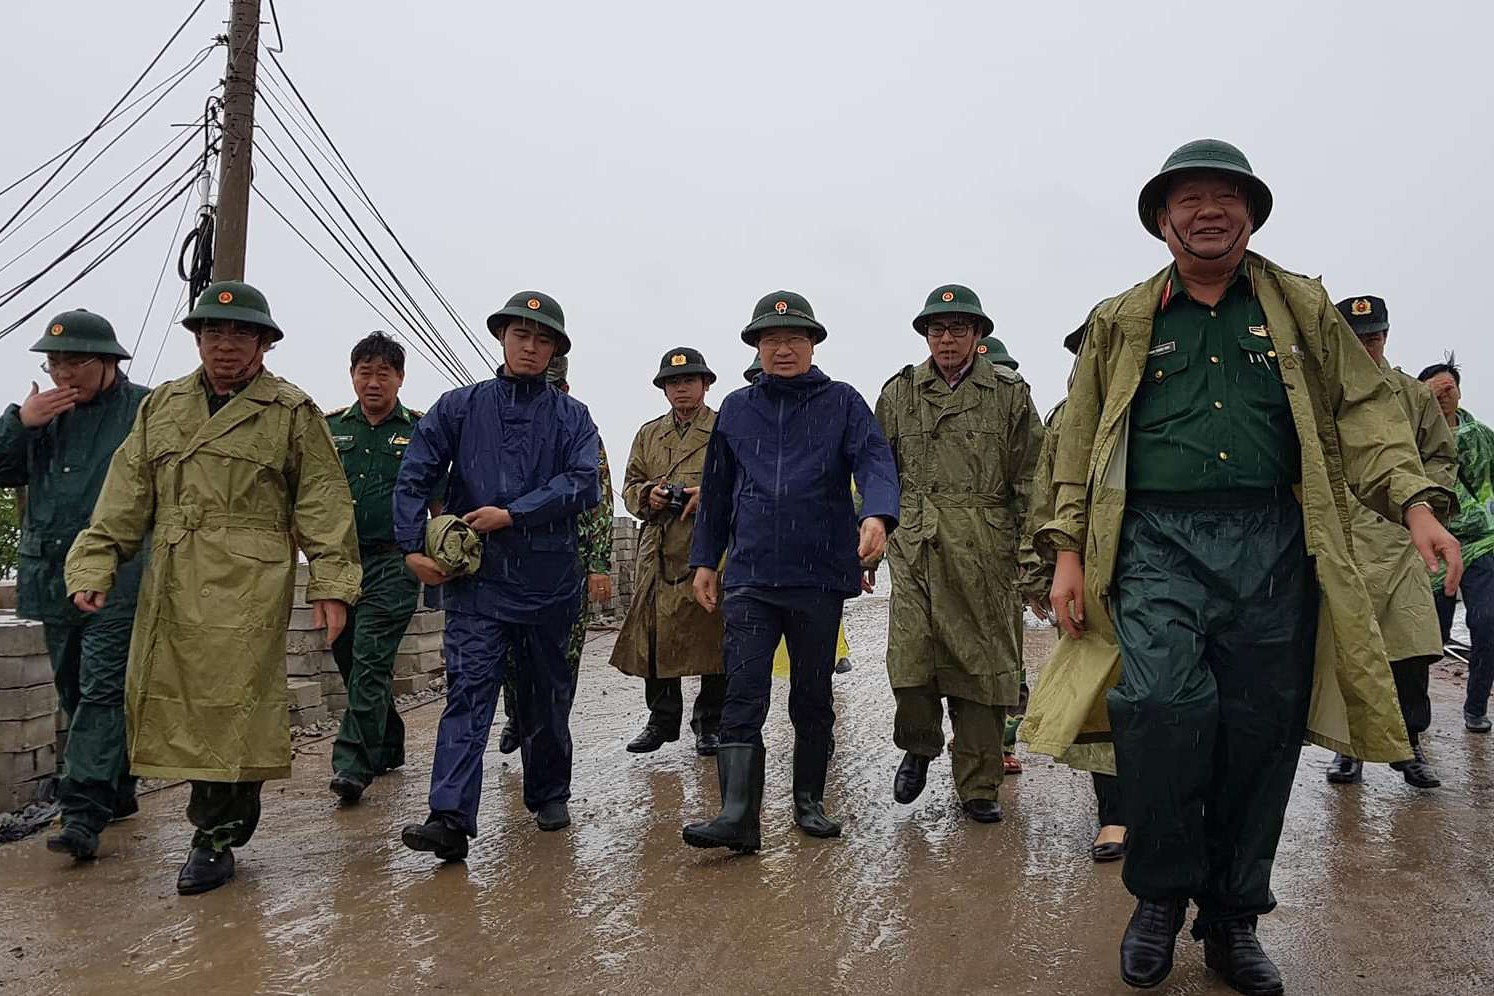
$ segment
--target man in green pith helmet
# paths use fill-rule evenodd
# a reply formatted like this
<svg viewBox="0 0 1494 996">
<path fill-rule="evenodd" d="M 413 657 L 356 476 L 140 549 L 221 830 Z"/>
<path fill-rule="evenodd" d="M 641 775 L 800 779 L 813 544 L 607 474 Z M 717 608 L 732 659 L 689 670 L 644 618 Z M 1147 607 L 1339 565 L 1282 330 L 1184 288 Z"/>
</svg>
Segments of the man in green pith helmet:
<svg viewBox="0 0 1494 996">
<path fill-rule="evenodd" d="M 613 598 L 611 571 L 613 543 L 612 493 L 610 483 L 610 470 L 605 447 L 598 436 L 600 502 L 577 518 L 579 555 L 587 578 L 586 590 L 581 597 L 580 611 L 571 629 L 566 655 L 571 675 L 572 697 L 578 684 L 581 658 L 584 652 L 592 605 L 606 606 Z M 519 749 L 520 743 L 516 720 L 518 709 L 511 667 L 503 685 L 505 723 L 500 733 L 498 748 L 500 753 L 509 754 Z M 568 380 L 569 357 L 561 356 L 550 361 L 545 379 L 567 395 L 571 392 Z"/>
<path fill-rule="evenodd" d="M 344 628 L 348 606 L 356 601 L 362 579 L 352 501 L 325 419 L 307 394 L 264 368 L 265 353 L 283 337 L 262 292 L 240 281 L 223 281 L 208 285 L 183 323 L 194 335 L 203 364 L 189 375 L 157 387 L 144 399 L 133 427 L 113 458 L 90 524 L 71 547 L 65 573 L 68 593 L 84 613 L 107 612 L 123 582 L 122 566 L 150 539 L 152 556 L 142 581 L 126 687 L 130 758 L 134 774 L 191 782 L 187 816 L 197 830 L 176 887 L 185 896 L 223 886 L 235 874 L 233 848 L 247 844 L 259 821 L 261 784 L 292 773 L 284 644 L 295 588 L 298 547 L 308 561 L 307 599 L 330 647 Z"/>
<path fill-rule="evenodd" d="M 761 358 L 755 355 L 751 364 L 744 371 L 744 379 L 749 384 L 753 383 L 762 372 L 763 368 Z"/>
<path fill-rule="evenodd" d="M 1378 627 L 1365 626 L 1373 609 L 1348 536 L 1348 491 L 1392 521 L 1405 524 L 1422 559 L 1449 563 L 1449 591 L 1462 575 L 1458 544 L 1437 519 L 1455 503 L 1450 491 L 1424 475 L 1413 438 L 1390 384 L 1358 343 L 1318 281 L 1290 273 L 1246 248 L 1272 211 L 1272 196 L 1238 148 L 1216 140 L 1200 140 L 1175 150 L 1137 197 L 1140 222 L 1173 256 L 1166 269 L 1098 307 L 1077 361 L 1054 466 L 1055 513 L 1035 536 L 1037 550 L 1055 562 L 1050 601 L 1065 634 L 1030 704 L 1024 734 L 1031 746 L 1061 755 L 1071 745 L 1043 735 L 1048 724 L 1076 733 L 1106 703 L 1130 837 L 1122 879 L 1138 901 L 1120 945 L 1121 977 L 1132 986 L 1151 987 L 1166 979 L 1190 900 L 1199 906 L 1192 934 L 1205 942 L 1205 962 L 1239 992 L 1282 993 L 1281 976 L 1256 939 L 1256 918 L 1275 908 L 1269 877 L 1304 736 L 1368 760 L 1401 761 L 1412 757 Z"/>
<path fill-rule="evenodd" d="M 375 331 L 358 342 L 351 352 L 349 372 L 358 403 L 327 414 L 328 426 L 352 494 L 363 574 L 360 596 L 349 615 L 347 627 L 333 646 L 334 657 L 347 689 L 348 701 L 331 754 L 333 776 L 328 789 L 346 805 L 355 805 L 375 777 L 405 764 L 404 725 L 394 702 L 393 677 L 398 648 L 416 608 L 420 584 L 406 566 L 393 534 L 392 495 L 401 460 L 422 412 L 405 407 L 398 398 L 405 372 L 405 348 L 386 333 Z"/>
<path fill-rule="evenodd" d="M 89 617 L 79 612 L 68 598 L 62 572 L 68 549 L 88 522 L 112 456 L 127 435 L 146 389 L 130 382 L 118 363 L 129 358 L 106 318 L 80 309 L 54 317 L 32 350 L 46 356 L 42 367 L 56 386 L 41 392 L 34 381 L 26 398 L 0 415 L 0 486 L 28 488 L 18 547 L 17 612 L 21 617 L 42 621 L 59 703 L 71 721 L 59 789 L 63 830 L 46 841 L 49 849 L 84 861 L 96 856 L 100 832 L 112 820 L 133 814 L 138 808 L 126 748 L 124 704 L 125 675 L 143 555 L 122 566 L 115 599 L 104 612 Z"/>
<path fill-rule="evenodd" d="M 930 360 L 904 369 L 885 383 L 875 412 L 896 458 L 901 491 L 900 526 L 888 545 L 892 582 L 887 664 L 896 703 L 894 742 L 906 752 L 894 780 L 894 798 L 910 804 L 924 791 L 929 763 L 942 752 L 944 700 L 955 730 L 951 754 L 955 789 L 969 819 L 990 824 L 1002 818 L 998 793 L 1003 777 L 1004 710 L 1018 704 L 1021 662 L 1021 603 L 1015 586 L 1017 537 L 1021 526 L 1020 481 L 1030 470 L 1034 415 L 1028 385 L 1008 366 L 984 362 L 977 348 L 994 327 L 973 289 L 951 283 L 934 289 L 912 324 L 928 345 Z"/>
<path fill-rule="evenodd" d="M 1420 788 L 1437 788 L 1441 781 L 1427 758 L 1420 737 L 1430 726 L 1429 667 L 1443 656 L 1443 642 L 1436 608 L 1425 568 L 1405 528 L 1390 521 L 1356 500 L 1351 503 L 1351 524 L 1355 558 L 1362 569 L 1385 645 L 1413 754 L 1410 760 L 1391 763 L 1410 785 Z M 1336 306 L 1361 344 L 1392 385 L 1397 401 L 1411 428 L 1426 476 L 1452 490 L 1457 476 L 1457 444 L 1435 398 L 1424 384 L 1385 361 L 1385 348 L 1390 329 L 1387 306 L 1382 298 L 1367 295 L 1341 300 Z M 1351 783 L 1361 781 L 1363 762 L 1347 753 L 1338 753 L 1325 774 L 1330 783 Z"/>
<path fill-rule="evenodd" d="M 625 475 L 623 497 L 629 511 L 642 522 L 633 599 L 611 655 L 611 664 L 623 673 L 643 678 L 649 721 L 626 749 L 632 753 L 650 753 L 679 738 L 684 715 L 683 676 L 701 676 L 690 719 L 698 756 L 715 756 L 726 681 L 722 664 L 722 624 L 720 616 L 707 612 L 693 599 L 693 573 L 688 564 L 701 476 L 716 414 L 706 403 L 706 393 L 717 378 L 699 351 L 681 345 L 664 354 L 652 383 L 663 392 L 671 410 L 641 427 L 634 438 Z"/>
</svg>

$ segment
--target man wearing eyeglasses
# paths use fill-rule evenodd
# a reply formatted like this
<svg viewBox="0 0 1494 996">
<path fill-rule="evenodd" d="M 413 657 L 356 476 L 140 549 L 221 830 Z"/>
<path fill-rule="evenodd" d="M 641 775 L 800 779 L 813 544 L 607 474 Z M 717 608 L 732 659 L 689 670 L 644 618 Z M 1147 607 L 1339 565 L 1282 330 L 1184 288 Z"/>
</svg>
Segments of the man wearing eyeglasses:
<svg viewBox="0 0 1494 996">
<path fill-rule="evenodd" d="M 523 800 L 541 831 L 557 831 L 570 825 L 571 740 L 568 723 L 576 685 L 566 656 L 573 626 L 581 609 L 587 574 L 578 551 L 578 518 L 601 501 L 599 435 L 586 406 L 545 378 L 552 359 L 568 354 L 571 344 L 559 302 L 539 291 L 521 291 L 487 319 L 488 330 L 501 344 L 504 362 L 493 379 L 444 393 L 415 428 L 394 488 L 395 539 L 412 571 L 427 585 L 444 585 L 447 697 L 437 734 L 426 822 L 403 827 L 403 845 L 445 861 L 463 861 L 476 834 L 485 751 L 506 672 L 512 670 L 523 773 Z M 445 510 L 461 517 L 485 539 L 481 566 L 470 576 L 449 578 L 426 553 L 426 510 L 438 480 L 449 469 Z"/>
<path fill-rule="evenodd" d="M 773 655 L 780 638 L 786 638 L 790 659 L 789 715 L 794 726 L 793 797 L 796 825 L 810 837 L 838 837 L 842 826 L 824 813 L 823 797 L 835 718 L 831 682 L 844 600 L 871 589 L 871 568 L 880 560 L 898 515 L 896 470 L 890 450 L 865 400 L 849 385 L 833 381 L 812 364 L 814 349 L 827 335 L 804 296 L 780 290 L 761 299 L 741 337 L 758 351 L 764 370 L 757 380 L 725 398 L 708 445 L 690 557 L 695 598 L 707 612 L 721 610 L 725 624 L 723 656 L 727 680 L 717 758 L 723 808 L 716 819 L 685 826 L 682 837 L 690 846 L 752 852 L 760 847 L 759 814 L 764 783 L 765 751 L 761 734 L 769 704 Z M 850 492 L 853 474 L 863 501 L 859 518 Z M 719 570 L 725 555 L 724 591 Z"/>
<path fill-rule="evenodd" d="M 929 764 L 943 751 L 943 704 L 946 699 L 954 733 L 951 756 L 955 788 L 968 818 L 990 824 L 1002 819 L 998 793 L 1003 777 L 1004 710 L 1018 704 L 1021 664 L 1020 636 L 1015 627 L 990 623 L 1020 617 L 1021 605 L 1016 586 L 1016 539 L 1021 518 L 1022 480 L 1029 468 L 1034 416 L 1028 384 L 1009 367 L 981 361 L 976 345 L 995 328 L 972 289 L 952 283 L 935 289 L 911 324 L 926 339 L 930 360 L 905 368 L 885 384 L 875 412 L 897 460 L 901 498 L 899 527 L 888 548 L 893 580 L 887 664 L 896 703 L 893 740 L 905 753 L 894 780 L 894 798 L 901 804 L 913 803 L 925 788 Z"/>
<path fill-rule="evenodd" d="M 90 524 L 68 554 L 65 578 L 75 605 L 85 613 L 108 613 L 120 593 L 121 566 L 150 542 L 151 558 L 143 577 L 126 687 L 131 765 L 135 775 L 191 782 L 187 816 L 197 830 L 177 880 L 178 894 L 192 895 L 219 888 L 235 875 L 234 848 L 246 845 L 258 826 L 262 783 L 291 776 L 291 759 L 285 654 L 300 549 L 308 563 L 307 597 L 329 648 L 340 633 L 362 580 L 351 494 L 323 415 L 304 392 L 265 369 L 264 356 L 283 336 L 261 291 L 240 281 L 209 284 L 182 324 L 194 334 L 202 366 L 150 392 L 129 434 L 114 455 Z"/>
<path fill-rule="evenodd" d="M 42 392 L 34 381 L 23 403 L 11 405 L 0 419 L 0 486 L 28 488 L 18 550 L 17 609 L 21 617 L 42 621 L 59 703 L 71 721 L 59 787 L 63 830 L 46 841 L 49 849 L 83 862 L 96 856 L 101 831 L 112 820 L 132 815 L 138 808 L 126 750 L 124 706 L 125 675 L 143 556 L 123 565 L 114 601 L 98 616 L 85 616 L 69 601 L 63 577 L 64 561 L 74 539 L 87 525 L 114 451 L 124 440 L 147 389 L 130 382 L 118 365 L 131 355 L 120 346 L 108 320 L 80 308 L 54 317 L 32 351 L 46 355 L 42 368 L 56 386 Z M 20 718 L 50 721 L 50 706 L 45 714 Z"/>
</svg>

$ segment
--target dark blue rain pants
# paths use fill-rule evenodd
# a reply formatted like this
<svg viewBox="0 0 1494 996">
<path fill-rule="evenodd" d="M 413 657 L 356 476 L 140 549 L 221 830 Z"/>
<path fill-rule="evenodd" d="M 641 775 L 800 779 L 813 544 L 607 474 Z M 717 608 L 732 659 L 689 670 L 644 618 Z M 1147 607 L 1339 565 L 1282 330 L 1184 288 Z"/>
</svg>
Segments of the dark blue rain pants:
<svg viewBox="0 0 1494 996">
<path fill-rule="evenodd" d="M 1314 570 L 1304 545 L 1301 509 L 1288 491 L 1284 494 L 1131 496 L 1124 516 L 1110 608 L 1123 661 L 1121 681 L 1108 695 L 1123 812 L 1130 836 L 1123 877 L 1128 890 L 1141 899 L 1193 899 L 1199 910 L 1193 933 L 1199 938 L 1211 924 L 1265 914 L 1276 906 L 1269 881 L 1307 721 L 1311 693 L 1318 599 Z"/>
<path fill-rule="evenodd" d="M 548 802 L 569 800 L 572 768 L 572 747 L 568 723 L 576 687 L 565 656 L 573 618 L 569 615 L 541 624 L 517 624 L 447 609 L 444 640 L 447 683 L 446 704 L 439 724 L 428 805 L 432 814 L 454 817 L 470 837 L 475 837 L 482 782 L 483 758 L 505 675 L 505 662 L 511 661 L 518 708 L 515 720 L 521 739 L 524 805 L 532 813 Z"/>
<path fill-rule="evenodd" d="M 721 744 L 749 744 L 763 748 L 761 732 L 767 717 L 771 694 L 773 658 L 780 639 L 785 639 L 790 660 L 789 715 L 800 745 L 829 744 L 834 724 L 832 678 L 844 596 L 817 588 L 734 587 L 725 591 L 722 607 L 725 626 L 723 652 L 727 688 L 720 721 Z"/>
<path fill-rule="evenodd" d="M 1487 715 L 1491 690 L 1494 686 L 1494 554 L 1486 554 L 1466 565 L 1459 593 L 1464 602 L 1471 649 L 1464 707 L 1465 716 L 1482 717 Z M 1434 588 L 1434 598 L 1442 628 L 1443 642 L 1448 642 L 1456 605 L 1456 597 L 1446 596 L 1439 585 Z"/>
</svg>

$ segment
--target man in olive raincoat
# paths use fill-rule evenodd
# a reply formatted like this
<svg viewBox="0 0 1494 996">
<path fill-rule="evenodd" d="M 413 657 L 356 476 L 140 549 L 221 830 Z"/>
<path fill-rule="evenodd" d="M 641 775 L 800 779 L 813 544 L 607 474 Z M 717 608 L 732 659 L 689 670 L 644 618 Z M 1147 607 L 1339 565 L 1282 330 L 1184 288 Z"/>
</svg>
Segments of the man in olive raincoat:
<svg viewBox="0 0 1494 996">
<path fill-rule="evenodd" d="M 1351 525 L 1355 559 L 1361 567 L 1383 637 L 1413 755 L 1412 760 L 1391 762 L 1408 783 L 1419 788 L 1436 788 L 1441 781 L 1427 759 L 1419 736 L 1430 726 L 1429 669 L 1443 654 L 1443 642 L 1427 571 L 1405 528 L 1384 518 L 1358 500 L 1351 500 Z M 1457 447 L 1451 431 L 1429 389 L 1417 379 L 1388 364 L 1384 352 L 1390 326 L 1385 300 L 1369 295 L 1343 299 L 1336 306 L 1360 342 L 1390 382 L 1399 405 L 1411 427 L 1426 477 L 1452 490 L 1457 474 Z M 1326 770 L 1329 783 L 1355 783 L 1362 779 L 1362 761 L 1340 752 Z"/>
<path fill-rule="evenodd" d="M 720 616 L 706 611 L 694 600 L 689 559 L 703 465 L 717 414 L 705 402 L 706 392 L 717 379 L 698 350 L 683 345 L 665 353 L 652 383 L 664 393 L 671 411 L 643 425 L 635 435 L 625 473 L 623 499 L 630 513 L 642 521 L 633 599 L 611 655 L 611 664 L 623 673 L 643 678 L 649 720 L 626 750 L 647 754 L 679 738 L 684 708 L 682 676 L 700 675 L 700 688 L 694 700 L 691 723 L 699 756 L 715 756 L 719 744 L 718 733 L 726 686 L 721 654 L 723 628 Z"/>
<path fill-rule="evenodd" d="M 1240 992 L 1280 993 L 1281 977 L 1256 940 L 1256 917 L 1273 909 L 1270 873 L 1303 736 L 1370 760 L 1402 760 L 1411 756 L 1369 596 L 1349 550 L 1347 491 L 1393 521 L 1405 523 L 1423 559 L 1445 558 L 1459 574 L 1458 545 L 1437 520 L 1453 496 L 1426 476 L 1391 386 L 1357 343 L 1318 281 L 1296 276 L 1245 250 L 1251 234 L 1268 218 L 1273 198 L 1237 148 L 1205 139 L 1179 148 L 1139 194 L 1139 214 L 1145 230 L 1167 243 L 1174 264 L 1097 309 L 1077 362 L 1054 467 L 1055 516 L 1035 537 L 1040 552 L 1056 559 L 1051 604 L 1066 634 L 1029 706 L 1023 735 L 1037 750 L 1062 755 L 1108 709 L 1130 838 L 1123 880 L 1139 901 L 1121 943 L 1121 976 L 1133 986 L 1155 986 L 1171 971 L 1174 943 L 1191 899 L 1199 905 L 1193 936 L 1204 939 L 1206 962 Z"/>
<path fill-rule="evenodd" d="M 261 292 L 239 281 L 210 284 L 183 322 L 196 338 L 203 365 L 189 375 L 158 387 L 143 401 L 131 432 L 114 456 L 89 527 L 79 536 L 67 558 L 66 583 L 76 605 L 85 612 L 106 611 L 121 581 L 121 566 L 151 537 L 150 562 L 142 581 L 127 678 L 129 749 L 134 774 L 191 781 L 188 817 L 196 828 L 190 854 L 177 879 L 178 892 L 190 895 L 219 887 L 234 875 L 233 848 L 247 844 L 259 821 L 261 783 L 292 773 L 284 642 L 294 595 L 298 547 L 309 561 L 308 599 L 331 644 L 340 633 L 362 582 L 350 492 L 323 416 L 305 392 L 263 368 L 264 353 L 283 337 Z"/>
<path fill-rule="evenodd" d="M 96 856 L 100 833 L 108 822 L 136 812 L 135 785 L 127 757 L 124 705 L 125 675 L 143 556 L 122 565 L 115 596 L 104 612 L 89 617 L 79 612 L 68 598 L 62 569 L 73 540 L 87 525 L 113 455 L 127 435 L 146 389 L 130 382 L 118 365 L 128 357 L 106 318 L 80 309 L 54 317 L 32 350 L 46 356 L 43 367 L 56 386 L 40 392 L 34 381 L 27 397 L 0 416 L 0 486 L 29 489 L 18 546 L 17 607 L 20 617 L 42 621 L 59 703 L 71 720 L 58 796 L 62 811 L 62 831 L 47 840 L 48 848 L 84 861 Z"/>
<path fill-rule="evenodd" d="M 893 740 L 905 753 L 893 783 L 897 802 L 912 803 L 925 788 L 928 766 L 943 750 L 943 701 L 947 700 L 955 735 L 951 751 L 955 788 L 967 815 L 978 822 L 999 822 L 1005 710 L 1018 704 L 1021 666 L 1020 631 L 1021 602 L 1015 586 L 1021 479 L 1031 464 L 1034 414 L 1028 385 L 1007 366 L 984 361 L 976 346 L 994 327 L 972 289 L 952 283 L 932 290 L 912 327 L 926 339 L 930 360 L 904 369 L 885 383 L 875 413 L 897 461 L 900 490 L 899 528 L 888 543 L 892 582 L 887 665 L 896 703 Z M 990 625 L 993 617 L 1013 624 Z"/>
</svg>

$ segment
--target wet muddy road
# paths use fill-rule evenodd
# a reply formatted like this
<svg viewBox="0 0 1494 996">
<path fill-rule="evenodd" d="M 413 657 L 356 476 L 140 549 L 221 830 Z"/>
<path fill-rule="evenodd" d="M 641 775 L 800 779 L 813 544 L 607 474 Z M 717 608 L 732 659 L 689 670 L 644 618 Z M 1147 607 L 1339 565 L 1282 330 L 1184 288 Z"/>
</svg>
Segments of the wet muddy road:
<svg viewBox="0 0 1494 996">
<path fill-rule="evenodd" d="M 679 840 L 681 823 L 717 812 L 714 761 L 696 758 L 687 740 L 641 758 L 622 749 L 644 720 L 641 684 L 606 667 L 610 634 L 589 645 L 575 716 L 574 827 L 562 833 L 540 834 L 523 808 L 514 760 L 490 752 L 480 836 L 466 864 L 443 866 L 399 846 L 398 826 L 422 817 L 438 704 L 408 713 L 410 766 L 377 782 L 357 809 L 338 811 L 326 790 L 329 741 L 301 746 L 294 779 L 266 786 L 264 819 L 252 845 L 240 851 L 237 881 L 205 897 L 178 898 L 173 881 L 189 840 L 183 787 L 152 793 L 136 818 L 109 828 L 97 863 L 79 867 L 46 851 L 40 836 L 0 849 L 0 990 L 19 993 L 758 992 L 973 993 L 1125 993 L 1117 975 L 1117 941 L 1131 906 L 1116 865 L 1096 866 L 1088 858 L 1094 807 L 1087 777 L 1035 757 L 1003 788 L 1006 822 L 984 827 L 963 820 L 951 789 L 947 758 L 935 763 L 925 795 L 912 807 L 893 804 L 889 787 L 899 755 L 889 741 L 892 700 L 882 668 L 887 603 L 872 597 L 852 603 L 847 616 L 856 670 L 837 679 L 838 743 L 826 803 L 847 825 L 840 841 L 811 841 L 792 829 L 786 685 L 774 685 L 762 853 L 751 858 L 691 850 Z M 1482 992 L 1494 979 L 1494 741 L 1462 732 L 1458 681 L 1443 671 L 1435 682 L 1436 709 L 1430 748 L 1445 781 L 1441 791 L 1419 794 L 1382 765 L 1369 770 L 1364 785 L 1333 790 L 1321 777 L 1326 751 L 1305 750 L 1275 880 L 1281 907 L 1261 928 L 1293 994 Z M 1204 968 L 1200 945 L 1184 942 L 1166 993 L 1227 992 Z M 1047 634 L 1033 634 L 1041 658 Z"/>
</svg>

